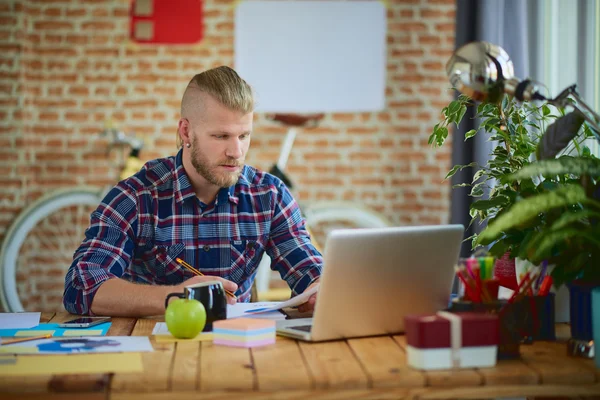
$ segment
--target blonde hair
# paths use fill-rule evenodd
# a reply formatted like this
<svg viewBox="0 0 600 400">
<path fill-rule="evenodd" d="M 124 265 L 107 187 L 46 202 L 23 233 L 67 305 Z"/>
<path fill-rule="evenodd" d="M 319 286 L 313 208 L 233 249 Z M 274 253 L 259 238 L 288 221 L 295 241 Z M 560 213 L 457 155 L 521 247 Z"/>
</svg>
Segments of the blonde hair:
<svg viewBox="0 0 600 400">
<path fill-rule="evenodd" d="M 220 103 L 231 110 L 240 112 L 244 114 L 251 113 L 254 109 L 254 97 L 252 89 L 250 85 L 238 75 L 236 71 L 229 67 L 225 66 L 221 66 L 207 70 L 194 76 L 188 84 L 182 98 L 181 109 L 181 118 L 187 118 L 198 111 L 198 98 L 193 94 L 199 91 L 211 96 Z M 178 133 L 177 138 L 177 144 L 179 149 L 183 144 Z"/>
</svg>

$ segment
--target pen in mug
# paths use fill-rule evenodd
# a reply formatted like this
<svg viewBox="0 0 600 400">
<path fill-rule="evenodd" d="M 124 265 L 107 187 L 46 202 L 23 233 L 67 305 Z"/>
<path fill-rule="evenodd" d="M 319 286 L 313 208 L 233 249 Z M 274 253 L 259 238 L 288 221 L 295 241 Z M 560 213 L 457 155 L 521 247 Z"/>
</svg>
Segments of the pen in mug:
<svg viewBox="0 0 600 400">
<path fill-rule="evenodd" d="M 178 263 L 182 266 L 198 276 L 206 276 L 186 262 L 179 258 L 176 258 L 177 263 Z M 231 297 L 235 299 L 236 299 L 236 297 L 234 293 L 230 291 L 225 289 L 225 292 Z"/>
</svg>

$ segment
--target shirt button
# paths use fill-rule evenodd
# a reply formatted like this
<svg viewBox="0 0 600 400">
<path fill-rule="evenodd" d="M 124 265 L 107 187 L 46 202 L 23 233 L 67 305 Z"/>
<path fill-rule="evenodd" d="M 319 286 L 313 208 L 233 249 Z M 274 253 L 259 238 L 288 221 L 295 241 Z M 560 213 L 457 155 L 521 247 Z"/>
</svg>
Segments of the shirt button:
<svg viewBox="0 0 600 400">
<path fill-rule="evenodd" d="M 204 251 L 208 252 L 210 250 L 210 246 L 206 245 L 204 245 L 203 248 Z"/>
<path fill-rule="evenodd" d="M 250 250 L 254 249 L 254 244 L 255 246 L 254 242 L 250 242 L 248 243 L 248 247 Z"/>
</svg>

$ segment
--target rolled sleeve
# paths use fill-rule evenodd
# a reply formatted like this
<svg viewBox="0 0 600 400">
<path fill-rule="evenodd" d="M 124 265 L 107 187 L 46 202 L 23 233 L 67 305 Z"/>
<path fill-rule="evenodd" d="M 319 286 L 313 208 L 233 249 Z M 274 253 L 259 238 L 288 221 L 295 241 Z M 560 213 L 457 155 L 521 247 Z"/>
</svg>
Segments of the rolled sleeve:
<svg viewBox="0 0 600 400">
<path fill-rule="evenodd" d="M 108 279 L 121 277 L 130 264 L 133 251 L 137 220 L 137 205 L 135 197 L 130 193 L 127 186 L 118 185 L 109 192 L 95 211 L 91 214 L 90 225 L 86 231 L 84 240 L 75 253 L 71 264 L 65 278 L 65 288 L 63 296 L 63 305 L 67 311 L 74 314 L 87 315 L 92 314 L 91 307 L 93 299 L 99 287 Z"/>
<path fill-rule="evenodd" d="M 277 197 L 276 197 L 270 237 L 268 243 L 267 252 L 273 261 L 273 269 L 277 270 L 291 289 L 294 296 L 304 292 L 309 285 L 321 276 L 323 261 L 322 255 L 311 243 L 309 234 L 305 227 L 305 221 L 296 202 L 285 185 L 280 184 Z"/>
</svg>

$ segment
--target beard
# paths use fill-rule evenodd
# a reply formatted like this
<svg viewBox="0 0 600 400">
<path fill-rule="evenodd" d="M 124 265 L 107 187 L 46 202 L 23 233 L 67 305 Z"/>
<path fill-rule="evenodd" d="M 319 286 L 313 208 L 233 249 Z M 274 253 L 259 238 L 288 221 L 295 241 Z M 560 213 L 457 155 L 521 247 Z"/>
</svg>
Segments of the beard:
<svg viewBox="0 0 600 400">
<path fill-rule="evenodd" d="M 229 187 L 235 184 L 238 180 L 241 173 L 244 160 L 238 160 L 231 158 L 223 159 L 215 163 L 210 162 L 207 155 L 200 150 L 196 140 L 192 140 L 191 145 L 191 161 L 192 165 L 198 174 L 199 174 L 209 182 L 214 185 L 223 188 Z M 236 172 L 229 172 L 220 168 L 223 165 L 240 167 Z"/>
</svg>

